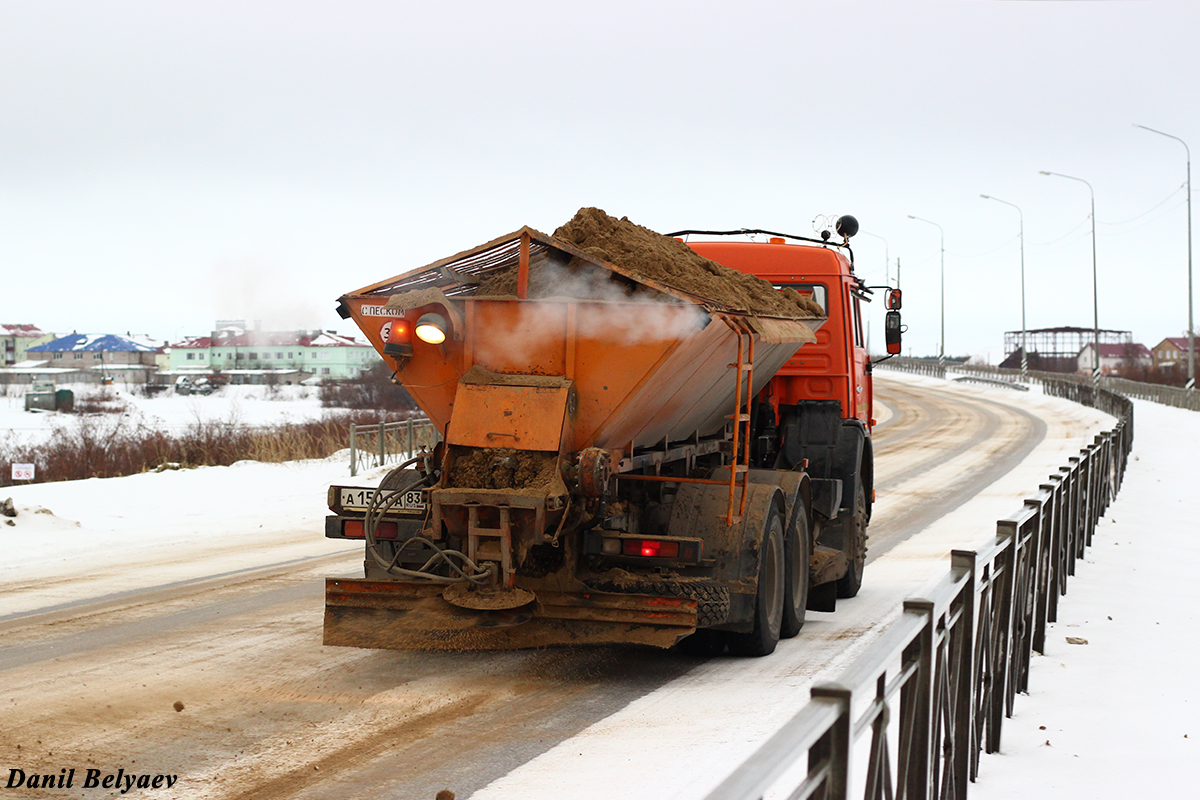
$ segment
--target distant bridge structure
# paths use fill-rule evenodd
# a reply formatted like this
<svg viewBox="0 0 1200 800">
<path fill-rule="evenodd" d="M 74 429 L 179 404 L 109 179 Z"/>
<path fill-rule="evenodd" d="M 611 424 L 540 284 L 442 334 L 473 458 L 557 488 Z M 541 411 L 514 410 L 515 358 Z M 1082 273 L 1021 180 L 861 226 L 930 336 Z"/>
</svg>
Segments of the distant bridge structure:
<svg viewBox="0 0 1200 800">
<path fill-rule="evenodd" d="M 1024 334 L 1028 348 L 1028 369 L 1065 373 L 1074 373 L 1078 371 L 1078 355 L 1085 346 L 1095 341 L 1095 328 L 1058 327 L 1005 332 L 1004 345 L 1005 358 L 1000 366 L 1004 368 L 1020 368 L 1022 336 Z M 1100 344 L 1132 345 L 1133 340 L 1131 331 L 1099 329 Z"/>
</svg>

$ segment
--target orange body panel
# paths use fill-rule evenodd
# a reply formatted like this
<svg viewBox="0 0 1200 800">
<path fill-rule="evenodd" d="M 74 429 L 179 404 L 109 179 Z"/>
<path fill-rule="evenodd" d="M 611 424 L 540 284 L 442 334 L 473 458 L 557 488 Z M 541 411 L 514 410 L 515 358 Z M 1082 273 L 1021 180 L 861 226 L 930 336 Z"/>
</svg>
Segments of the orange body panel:
<svg viewBox="0 0 1200 800">
<path fill-rule="evenodd" d="M 558 452 L 564 444 L 562 432 L 571 394 L 569 387 L 511 386 L 464 384 L 458 386 L 452 424 L 447 431 L 448 444 L 475 447 L 510 447 L 518 449 Z M 565 449 L 571 449 L 568 441 Z"/>
</svg>

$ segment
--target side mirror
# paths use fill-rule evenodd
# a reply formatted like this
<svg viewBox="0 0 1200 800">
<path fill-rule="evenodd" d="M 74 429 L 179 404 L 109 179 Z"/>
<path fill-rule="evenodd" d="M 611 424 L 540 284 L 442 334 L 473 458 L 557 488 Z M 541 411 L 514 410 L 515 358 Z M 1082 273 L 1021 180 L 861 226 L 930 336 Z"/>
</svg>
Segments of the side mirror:
<svg viewBox="0 0 1200 800">
<path fill-rule="evenodd" d="M 900 310 L 902 303 L 902 295 L 900 289 L 891 289 L 887 292 L 886 301 L 886 308 L 890 310 Z"/>
<path fill-rule="evenodd" d="M 886 313 L 884 326 L 886 349 L 889 354 L 898 356 L 901 352 L 901 317 L 899 311 L 891 310 Z"/>
</svg>

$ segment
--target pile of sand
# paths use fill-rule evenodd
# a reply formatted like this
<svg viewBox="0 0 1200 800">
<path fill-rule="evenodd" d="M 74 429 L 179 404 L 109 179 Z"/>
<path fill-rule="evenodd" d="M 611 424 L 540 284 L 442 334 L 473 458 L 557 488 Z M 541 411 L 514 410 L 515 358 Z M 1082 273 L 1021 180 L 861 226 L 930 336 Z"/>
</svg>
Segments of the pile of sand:
<svg viewBox="0 0 1200 800">
<path fill-rule="evenodd" d="M 769 282 L 724 266 L 697 254 L 684 243 L 633 223 L 626 218 L 617 219 L 596 208 L 579 209 L 574 218 L 556 230 L 554 236 L 597 258 L 611 263 L 636 275 L 697 297 L 718 302 L 735 309 L 761 315 L 810 318 L 824 316 L 820 306 L 791 289 L 776 290 Z M 491 273 L 479 287 L 479 295 L 515 294 L 516 268 L 509 268 Z M 554 290 L 554 281 L 539 280 L 540 263 L 530 263 L 530 297 L 544 296 Z M 567 269 L 578 269 L 580 265 L 572 263 Z"/>
<path fill-rule="evenodd" d="M 537 451 L 524 451 L 511 448 L 473 448 L 465 447 L 457 450 L 451 466 L 447 487 L 462 488 L 536 490 L 549 490 L 553 485 L 556 474 L 556 454 Z"/>
</svg>

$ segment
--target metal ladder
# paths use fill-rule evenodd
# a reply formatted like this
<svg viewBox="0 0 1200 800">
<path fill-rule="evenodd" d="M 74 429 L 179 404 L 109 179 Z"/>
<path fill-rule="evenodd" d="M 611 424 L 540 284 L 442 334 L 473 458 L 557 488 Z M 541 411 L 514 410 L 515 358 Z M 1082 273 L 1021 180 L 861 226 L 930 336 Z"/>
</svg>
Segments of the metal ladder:
<svg viewBox="0 0 1200 800">
<path fill-rule="evenodd" d="M 729 527 L 743 520 L 747 493 L 751 432 L 750 428 L 753 381 L 754 335 L 744 322 L 725 318 L 725 322 L 737 336 L 737 362 L 728 366 L 736 371 L 735 406 L 733 414 L 728 416 L 734 423 L 727 512 L 724 517 Z M 736 498 L 736 491 L 739 485 L 739 475 L 741 491 L 740 503 Z M 743 375 L 745 384 L 745 391 L 743 397 Z M 737 504 L 737 513 L 733 512 Z M 739 463 L 739 446 L 741 450 Z"/>
<path fill-rule="evenodd" d="M 470 504 L 468 508 L 468 558 L 474 563 L 478 564 L 480 560 L 499 561 L 502 569 L 499 584 L 505 588 L 511 588 L 515 582 L 515 573 L 512 568 L 511 555 L 512 550 L 511 543 L 510 508 L 505 505 L 497 506 L 500 518 L 499 528 L 480 527 L 478 517 L 479 504 Z"/>
</svg>

